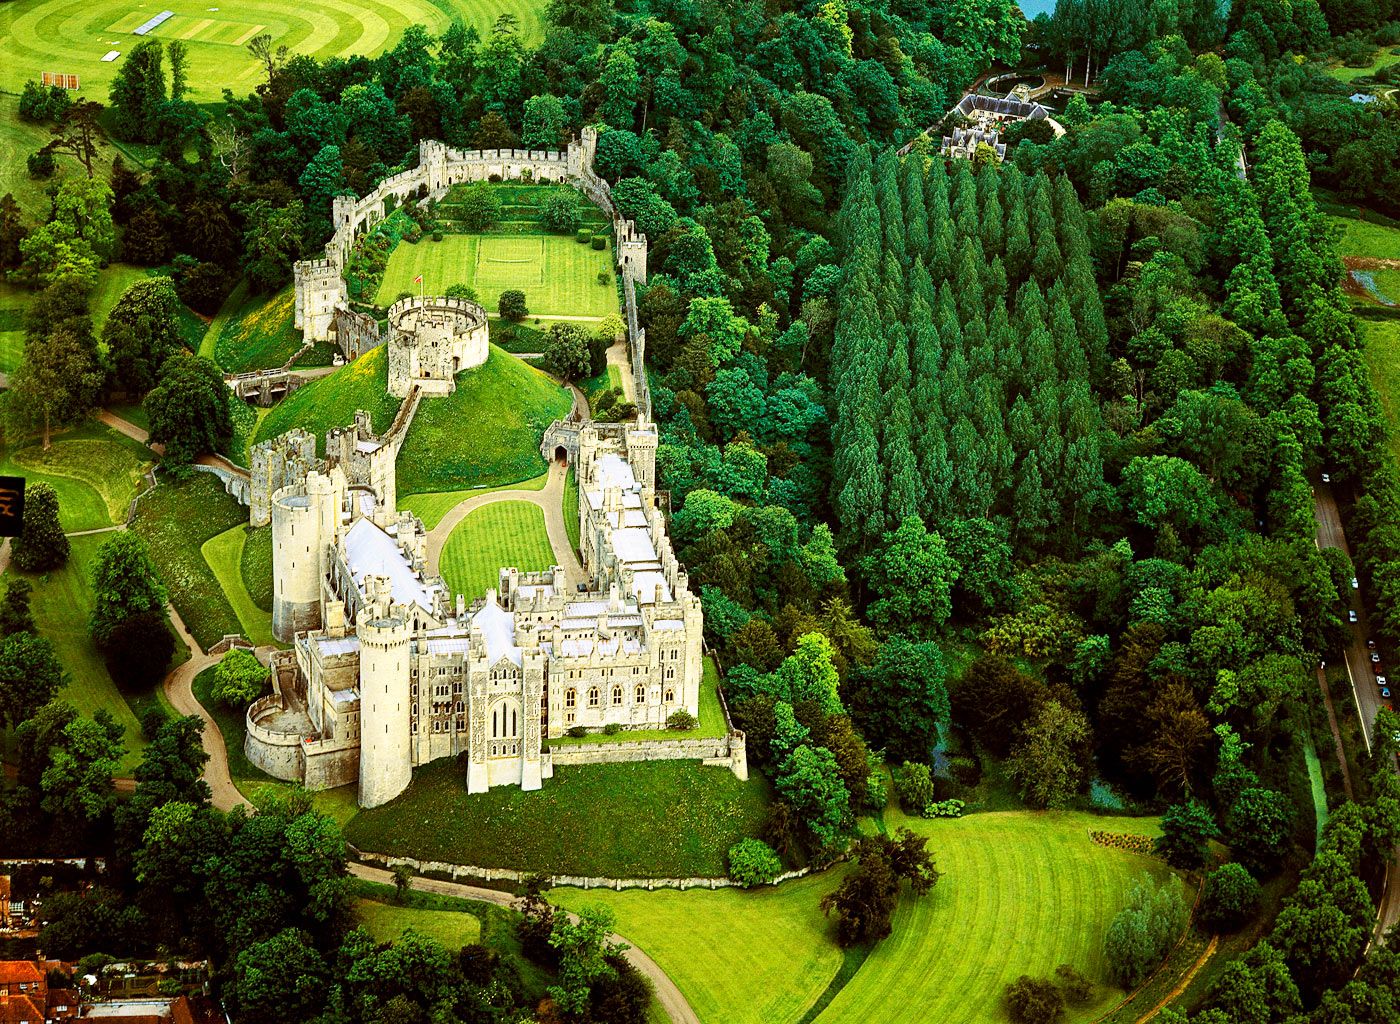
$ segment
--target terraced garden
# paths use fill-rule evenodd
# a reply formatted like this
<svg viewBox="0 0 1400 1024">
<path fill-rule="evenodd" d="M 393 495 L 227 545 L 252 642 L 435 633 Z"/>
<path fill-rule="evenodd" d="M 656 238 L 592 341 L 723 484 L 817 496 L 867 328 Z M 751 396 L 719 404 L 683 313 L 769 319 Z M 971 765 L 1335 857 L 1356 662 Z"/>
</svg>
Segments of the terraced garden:
<svg viewBox="0 0 1400 1024">
<path fill-rule="evenodd" d="M 554 564 L 554 557 L 546 532 L 543 511 L 536 505 L 523 501 L 505 501 L 488 505 L 473 512 L 454 528 L 441 554 L 438 568 L 452 592 L 474 598 L 497 584 L 499 567 L 514 566 L 523 571 L 544 570 Z"/>
</svg>

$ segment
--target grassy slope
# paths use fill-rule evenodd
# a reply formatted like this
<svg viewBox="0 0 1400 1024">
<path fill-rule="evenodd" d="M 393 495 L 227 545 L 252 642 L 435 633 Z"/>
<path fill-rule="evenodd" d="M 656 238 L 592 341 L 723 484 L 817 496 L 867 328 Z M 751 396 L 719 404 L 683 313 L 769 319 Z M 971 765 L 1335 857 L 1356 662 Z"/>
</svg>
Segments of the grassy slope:
<svg viewBox="0 0 1400 1024">
<path fill-rule="evenodd" d="M 419 292 L 413 278 L 423 274 L 422 290 L 430 295 L 458 282 L 472 287 L 488 310 L 495 310 L 500 293 L 511 288 L 523 291 L 532 315 L 574 315 L 601 317 L 618 311 L 616 291 L 610 277 L 608 285 L 600 285 L 596 277 L 600 271 L 611 273 L 613 262 L 610 248 L 598 251 L 565 236 L 531 234 L 509 235 L 452 235 L 437 243 L 427 239 L 415 245 L 402 243 L 392 252 L 375 302 L 386 307 L 402 292 Z"/>
<path fill-rule="evenodd" d="M 272 545 L 271 526 L 246 530 L 244 544 L 241 551 L 239 568 L 243 586 L 251 597 L 256 607 L 265 612 L 271 612 L 273 604 L 272 573 Z"/>
<path fill-rule="evenodd" d="M 786 1024 L 798 1020 L 824 989 L 843 960 L 831 926 L 818 907 L 822 897 L 836 887 L 845 869 L 840 869 L 752 892 L 733 889 L 629 891 L 554 889 L 549 896 L 554 903 L 575 912 L 587 905 L 602 904 L 616 913 L 616 930 L 651 956 L 678 985 L 704 1024 Z"/>
<path fill-rule="evenodd" d="M 257 646 L 278 644 L 272 632 L 271 612 L 260 608 L 245 585 L 242 570 L 243 556 L 248 529 L 246 524 L 241 523 L 205 541 L 201 548 L 201 553 L 241 624 L 243 634 Z"/>
<path fill-rule="evenodd" d="M 481 922 L 472 914 L 463 910 L 439 910 L 397 906 L 371 899 L 356 898 L 352 912 L 357 926 L 365 929 L 378 942 L 398 941 L 404 931 L 411 929 L 442 944 L 446 948 L 454 951 L 465 945 L 477 943 L 481 933 Z"/>
<path fill-rule="evenodd" d="M 258 423 L 253 444 L 300 426 L 317 436 L 318 450 L 324 453 L 325 432 L 331 427 L 352 425 L 356 409 L 365 409 L 371 411 L 375 431 L 387 430 L 401 402 L 387 393 L 387 354 L 382 346 L 370 351 L 354 362 L 334 373 L 305 385 L 270 410 Z"/>
<path fill-rule="evenodd" d="M 247 512 L 226 493 L 218 479 L 207 473 L 197 473 L 180 485 L 164 482 L 143 499 L 131 526 L 147 540 L 175 607 L 198 643 L 206 650 L 226 634 L 243 632 L 239 619 L 200 549 L 205 541 L 246 521 Z"/>
<path fill-rule="evenodd" d="M 102 528 L 124 521 L 130 502 L 143 487 L 143 475 L 151 463 L 150 452 L 141 445 L 94 420 L 85 422 L 55 437 L 49 451 L 45 453 L 37 439 L 13 449 L 0 448 L 0 473 L 21 475 L 31 482 L 41 481 L 51 484 L 58 493 L 61 524 L 69 532 Z"/>
<path fill-rule="evenodd" d="M 819 1024 L 853 1021 L 899 1024 L 936 1020 L 944 1024 L 1000 1024 L 1005 1019 L 1002 998 L 1005 985 L 1024 973 L 1045 977 L 1060 963 L 1070 963 L 1098 983 L 1106 977 L 1101 945 L 1110 921 L 1126 901 L 1131 886 L 1145 870 L 1159 878 L 1167 876 L 1166 866 L 1156 859 L 1094 845 L 1087 834 L 1093 828 L 1156 834 L 1157 819 L 1100 818 L 1080 813 L 1003 812 L 935 822 L 907 818 L 895 810 L 885 815 L 891 827 L 906 826 L 927 837 L 943 876 L 928 899 L 902 901 L 893 922 L 893 935 L 882 943 L 818 1019 Z M 1089 1021 L 1109 1007 L 1118 991 L 1100 983 L 1090 1004 L 1067 1015 L 1069 1021 Z M 972 955 L 950 957 L 949 950 L 969 951 Z"/>
<path fill-rule="evenodd" d="M 548 484 L 548 472 L 531 479 L 497 486 L 451 491 L 416 493 L 400 499 L 398 503 L 399 508 L 413 511 L 424 523 L 427 529 L 432 530 L 449 511 L 464 499 L 501 490 L 541 490 Z"/>
<path fill-rule="evenodd" d="M 396 463 L 399 495 L 467 489 L 474 485 L 495 486 L 538 476 L 546 466 L 539 452 L 540 439 L 550 422 L 567 414 L 572 406 L 571 394 L 546 375 L 493 347 L 485 364 L 457 375 L 457 389 L 451 396 L 423 399 Z M 301 397 L 312 385 L 293 395 L 289 402 Z M 375 355 L 371 352 L 354 365 Z"/>
<path fill-rule="evenodd" d="M 59 696 L 72 704 L 84 715 L 90 715 L 100 708 L 106 709 L 125 729 L 124 743 L 127 751 L 120 768 L 125 775 L 134 768 L 145 745 L 135 713 L 109 676 L 102 658 L 93 645 L 88 630 L 88 619 L 93 605 L 91 566 L 102 543 L 108 539 L 105 534 L 71 538 L 70 560 L 62 567 L 42 575 L 25 575 L 34 587 L 31 607 L 39 633 L 53 643 L 66 674 Z"/>
<path fill-rule="evenodd" d="M 539 791 L 523 792 L 514 787 L 498 787 L 485 794 L 467 796 L 464 776 L 451 759 L 442 759 L 417 770 L 406 793 L 382 807 L 361 811 L 347 828 L 347 838 L 361 849 L 467 864 L 607 876 L 724 875 L 726 850 L 742 837 L 756 835 L 767 808 L 767 785 L 758 777 L 740 783 L 727 769 L 675 761 L 556 768 L 554 778 Z"/>
<path fill-rule="evenodd" d="M 719 737 L 725 735 L 727 728 L 718 693 L 718 672 L 710 656 L 703 660 L 703 675 L 698 704 L 699 725 L 693 731 L 682 733 L 665 730 L 629 730 L 610 736 L 602 732 L 591 732 L 583 737 L 558 737 L 547 740 L 550 747 L 564 747 L 589 744 L 660 739 Z"/>
<path fill-rule="evenodd" d="M 473 597 L 496 585 L 499 568 L 511 566 L 527 571 L 547 569 L 554 563 L 553 554 L 546 532 L 543 512 L 538 506 L 524 501 L 508 501 L 489 505 L 468 515 L 451 533 L 440 558 L 440 571 L 452 592 Z"/>
<path fill-rule="evenodd" d="M 543 4 L 535 0 L 359 0 L 343 5 L 290 6 L 270 0 L 236 0 L 216 7 L 202 3 L 190 6 L 170 5 L 177 15 L 151 33 L 166 42 L 183 38 L 189 47 L 191 98 L 198 102 L 216 101 L 225 86 L 242 96 L 263 80 L 259 66 L 243 47 L 249 37 L 264 28 L 293 51 L 322 58 L 358 54 L 374 55 L 393 46 L 408 24 L 423 23 L 433 35 L 442 32 L 455 17 L 475 28 L 485 39 L 499 14 L 516 15 L 522 40 L 531 46 L 543 37 Z M 40 0 L 0 5 L 0 47 L 8 58 L 0 68 L 0 88 L 17 93 L 25 80 L 45 70 L 79 74 L 87 97 L 106 101 L 107 89 L 122 61 L 100 62 L 107 49 L 129 50 L 135 40 L 130 31 L 161 9 L 156 7 L 139 8 L 111 0 L 83 4 L 75 0 Z"/>
<path fill-rule="evenodd" d="M 294 293 L 291 285 L 272 296 L 249 294 L 246 285 L 241 282 L 226 302 L 216 321 L 218 332 L 212 343 L 202 346 L 226 372 L 235 373 L 282 366 L 302 345 L 301 332 L 293 326 L 294 312 Z"/>
</svg>

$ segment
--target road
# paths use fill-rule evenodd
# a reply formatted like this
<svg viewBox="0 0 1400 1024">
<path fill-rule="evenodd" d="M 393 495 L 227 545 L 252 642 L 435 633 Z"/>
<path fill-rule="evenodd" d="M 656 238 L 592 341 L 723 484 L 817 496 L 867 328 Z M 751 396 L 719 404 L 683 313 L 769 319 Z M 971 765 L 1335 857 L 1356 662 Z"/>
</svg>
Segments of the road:
<svg viewBox="0 0 1400 1024">
<path fill-rule="evenodd" d="M 1355 612 L 1358 622 L 1349 626 L 1350 639 L 1344 653 L 1348 675 L 1361 722 L 1368 753 L 1371 749 L 1376 715 L 1388 703 L 1381 698 L 1370 660 L 1370 652 L 1366 645 L 1368 621 L 1360 590 L 1350 589 L 1348 608 Z M 1316 482 L 1314 489 L 1314 507 L 1318 536 L 1317 541 L 1319 548 L 1337 548 L 1350 555 L 1338 508 L 1330 484 Z M 1372 944 L 1383 939 L 1387 932 L 1400 921 L 1400 861 L 1393 857 L 1386 869 L 1383 891 L 1377 909 L 1377 922 L 1371 938 Z"/>
<path fill-rule="evenodd" d="M 628 962 L 650 981 L 658 1000 L 672 1024 L 700 1024 L 700 1019 L 676 985 L 652 958 L 624 937 L 615 933 L 609 939 L 627 945 L 624 955 Z M 513 906 L 516 898 L 502 891 L 418 876 L 414 876 L 410 882 L 411 888 L 421 891 L 484 902 L 509 908 Z M 352 862 L 348 867 L 352 876 L 387 885 L 394 885 L 393 875 L 390 871 Z M 577 915 L 569 914 L 570 920 L 577 921 Z"/>
</svg>

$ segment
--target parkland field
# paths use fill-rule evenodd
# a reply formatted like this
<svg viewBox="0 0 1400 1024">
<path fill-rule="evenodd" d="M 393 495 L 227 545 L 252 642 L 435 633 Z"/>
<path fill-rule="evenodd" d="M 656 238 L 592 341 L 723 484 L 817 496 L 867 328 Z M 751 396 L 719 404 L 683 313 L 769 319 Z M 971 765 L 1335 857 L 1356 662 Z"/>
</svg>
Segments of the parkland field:
<svg viewBox="0 0 1400 1024">
<path fill-rule="evenodd" d="M 225 87 L 244 95 L 261 82 L 264 71 L 245 46 L 259 34 L 271 34 L 274 44 L 287 46 L 291 52 L 320 58 L 374 55 L 393 47 L 409 24 L 422 24 L 437 34 L 457 18 L 487 37 L 499 14 L 514 15 L 522 41 L 530 45 L 542 38 L 543 3 L 533 0 L 349 0 L 343 3 L 290 5 L 267 0 L 14 0 L 0 6 L 0 89 L 18 93 L 24 82 L 46 71 L 78 75 L 86 96 L 102 101 L 122 59 L 103 62 L 103 57 L 114 50 L 123 56 L 142 38 L 132 32 L 165 10 L 174 14 L 148 34 L 165 42 L 182 41 L 189 47 L 189 97 L 197 102 L 217 100 Z"/>
</svg>

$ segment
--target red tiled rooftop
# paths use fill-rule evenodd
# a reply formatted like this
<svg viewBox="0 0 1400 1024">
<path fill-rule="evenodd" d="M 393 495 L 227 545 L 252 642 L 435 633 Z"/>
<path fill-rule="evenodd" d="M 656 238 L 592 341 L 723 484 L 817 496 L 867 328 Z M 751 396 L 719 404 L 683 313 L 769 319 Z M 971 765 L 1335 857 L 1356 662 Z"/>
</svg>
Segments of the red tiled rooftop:
<svg viewBox="0 0 1400 1024">
<path fill-rule="evenodd" d="M 0 984 L 34 983 L 44 980 L 44 974 L 40 972 L 34 963 L 30 961 L 0 961 Z"/>
</svg>

